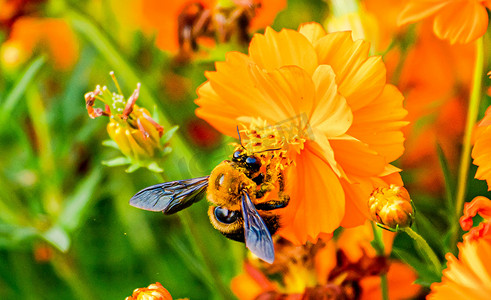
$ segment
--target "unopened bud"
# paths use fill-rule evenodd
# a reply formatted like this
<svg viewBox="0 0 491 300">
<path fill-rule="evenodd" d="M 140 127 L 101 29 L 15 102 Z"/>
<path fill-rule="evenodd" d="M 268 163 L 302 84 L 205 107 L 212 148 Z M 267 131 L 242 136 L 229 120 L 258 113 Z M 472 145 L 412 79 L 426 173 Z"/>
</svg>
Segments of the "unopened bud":
<svg viewBox="0 0 491 300">
<path fill-rule="evenodd" d="M 126 297 L 125 300 L 172 300 L 172 297 L 170 293 L 158 282 L 154 283 L 156 284 L 151 284 L 146 288 L 138 288 L 134 290 L 132 296 Z"/>
<path fill-rule="evenodd" d="M 368 202 L 369 210 L 372 219 L 378 223 L 391 229 L 394 229 L 411 226 L 414 216 L 413 206 L 408 192 L 404 187 L 393 185 L 388 186 L 390 187 L 380 187 L 375 189 L 372 193 Z"/>
</svg>

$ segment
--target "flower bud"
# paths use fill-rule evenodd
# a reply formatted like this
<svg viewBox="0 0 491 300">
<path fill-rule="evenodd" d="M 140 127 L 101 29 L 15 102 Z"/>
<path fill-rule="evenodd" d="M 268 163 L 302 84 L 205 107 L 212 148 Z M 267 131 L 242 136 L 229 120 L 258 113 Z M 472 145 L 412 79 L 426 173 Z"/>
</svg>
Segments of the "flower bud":
<svg viewBox="0 0 491 300">
<path fill-rule="evenodd" d="M 135 103 L 139 96 L 140 88 L 140 84 L 138 84 L 132 95 L 126 100 L 122 94 L 113 72 L 111 74 L 119 93 L 111 93 L 107 87 L 103 87 L 97 86 L 95 90 L 86 94 L 85 97 L 86 107 L 90 118 L 105 116 L 109 117 L 109 122 L 107 126 L 107 130 L 109 135 L 114 142 L 111 145 L 118 148 L 125 156 L 104 163 L 107 165 L 114 166 L 125 164 L 131 164 L 127 172 L 133 171 L 140 167 L 146 167 L 151 170 L 157 172 L 163 171 L 158 166 L 155 160 L 159 158 L 169 150 L 165 145 L 172 134 L 174 130 L 171 128 L 162 142 L 161 139 L 164 129 L 157 122 L 152 119 L 147 109 L 139 107 Z M 105 104 L 103 109 L 94 107 L 95 100 L 99 100 Z"/>
<path fill-rule="evenodd" d="M 146 288 L 138 288 L 134 290 L 132 296 L 126 297 L 125 300 L 172 300 L 172 297 L 170 293 L 158 282 L 154 283 L 156 284 L 151 284 Z"/>
<path fill-rule="evenodd" d="M 380 187 L 375 189 L 372 193 L 368 202 L 369 210 L 372 219 L 378 223 L 391 229 L 395 229 L 403 227 L 407 227 L 411 226 L 414 216 L 413 206 L 408 192 L 404 187 L 393 185 L 388 186 L 390 187 Z"/>
</svg>

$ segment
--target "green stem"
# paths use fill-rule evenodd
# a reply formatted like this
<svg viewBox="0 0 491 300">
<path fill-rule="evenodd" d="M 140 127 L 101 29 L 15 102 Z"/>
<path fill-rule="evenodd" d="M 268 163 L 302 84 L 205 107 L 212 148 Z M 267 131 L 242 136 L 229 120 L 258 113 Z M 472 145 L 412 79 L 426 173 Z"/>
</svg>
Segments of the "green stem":
<svg viewBox="0 0 491 300">
<path fill-rule="evenodd" d="M 374 237 L 374 240 L 372 241 L 372 245 L 376 251 L 378 256 L 385 256 L 385 246 L 383 241 L 382 238 L 381 230 L 376 227 L 374 222 L 370 222 L 371 224 Z M 381 279 L 381 283 L 382 297 L 383 300 L 389 300 L 388 286 L 387 275 L 386 273 L 380 275 Z"/>
<path fill-rule="evenodd" d="M 55 159 L 51 142 L 52 142 L 47 114 L 47 112 L 44 106 L 43 100 L 35 87 L 32 86 L 27 88 L 25 92 L 27 105 L 29 116 L 32 121 L 35 134 L 36 149 L 39 154 L 39 161 L 40 177 L 43 181 L 43 193 L 42 197 L 44 210 L 52 216 L 57 216 L 61 209 L 63 198 L 59 189 L 59 185 L 57 181 Z"/>
<path fill-rule="evenodd" d="M 52 265 L 57 273 L 68 285 L 76 295 L 78 299 L 85 299 L 89 300 L 100 299 L 92 292 L 93 288 L 87 284 L 87 282 L 80 276 L 79 272 L 75 268 L 72 261 L 70 261 L 68 255 L 60 253 L 56 253 L 51 260 Z"/>
<path fill-rule="evenodd" d="M 414 231 L 409 227 L 406 227 L 399 230 L 405 232 L 416 242 L 417 248 L 423 251 L 423 256 L 424 254 L 426 258 L 428 258 L 432 265 L 434 270 L 437 274 L 440 274 L 442 270 L 442 267 L 439 259 L 438 258 L 435 253 L 424 239 L 419 234 Z"/>
<path fill-rule="evenodd" d="M 456 220 L 461 216 L 467 188 L 467 182 L 471 157 L 472 140 L 472 134 L 477 118 L 481 96 L 481 90 L 484 59 L 484 53 L 483 36 L 476 41 L 476 60 L 474 68 L 472 89 L 471 92 L 467 115 L 467 119 L 465 131 L 463 139 L 463 148 L 461 154 L 460 162 L 457 185 L 457 190 L 455 204 L 455 220 L 454 224 L 457 224 Z M 453 239 L 453 244 L 456 244 L 458 236 L 458 230 L 454 230 Z"/>
</svg>

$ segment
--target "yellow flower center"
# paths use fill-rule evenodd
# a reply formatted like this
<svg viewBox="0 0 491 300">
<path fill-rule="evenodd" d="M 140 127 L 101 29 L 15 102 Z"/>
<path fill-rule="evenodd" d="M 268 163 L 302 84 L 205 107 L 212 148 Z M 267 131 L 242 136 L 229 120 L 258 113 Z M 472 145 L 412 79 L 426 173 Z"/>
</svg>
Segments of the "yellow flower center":
<svg viewBox="0 0 491 300">
<path fill-rule="evenodd" d="M 298 152 L 304 148 L 304 143 L 308 140 L 312 139 L 312 132 L 308 124 L 306 115 L 304 118 L 300 117 L 295 117 L 272 125 L 260 118 L 253 119 L 248 126 L 242 125 L 240 132 L 243 145 L 248 152 L 255 153 L 269 151 L 275 152 L 278 151 L 283 153 Z"/>
</svg>

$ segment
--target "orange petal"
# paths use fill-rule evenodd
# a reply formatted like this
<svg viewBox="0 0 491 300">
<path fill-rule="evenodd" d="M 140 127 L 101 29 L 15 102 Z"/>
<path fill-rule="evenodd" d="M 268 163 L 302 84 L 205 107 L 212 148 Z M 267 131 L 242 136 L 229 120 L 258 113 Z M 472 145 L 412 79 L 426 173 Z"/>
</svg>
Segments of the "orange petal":
<svg viewBox="0 0 491 300">
<path fill-rule="evenodd" d="M 339 93 L 345 97 L 353 112 L 369 103 L 377 97 L 382 91 L 386 81 L 386 72 L 385 67 L 380 57 L 372 57 L 368 58 L 369 44 L 362 40 L 352 41 L 350 32 L 337 32 L 327 35 L 320 39 L 314 44 L 319 60 L 319 64 L 327 64 L 332 67 L 336 75 L 336 79 Z"/>
<path fill-rule="evenodd" d="M 342 227 L 351 227 L 361 225 L 363 224 L 365 220 L 369 219 L 368 202 L 370 195 L 375 188 L 395 184 L 402 185 L 402 181 L 399 173 L 393 173 L 389 175 L 381 177 L 368 177 L 350 176 L 354 183 L 350 183 L 345 180 L 341 180 L 346 199 L 346 213 L 342 222 Z"/>
<path fill-rule="evenodd" d="M 436 13 L 446 6 L 450 2 L 447 0 L 413 0 L 409 1 L 403 10 L 400 14 L 397 21 L 398 26 L 401 26 L 410 23 L 416 22 L 428 17 Z"/>
<path fill-rule="evenodd" d="M 489 258 L 491 254 L 491 245 L 490 240 L 484 239 L 470 242 L 466 241 L 458 245 L 459 251 L 459 259 L 455 258 L 452 254 L 447 253 L 447 267 L 443 272 L 442 283 L 435 283 L 431 285 L 431 292 L 427 299 L 443 300 L 444 299 L 452 299 L 456 297 L 460 299 L 488 299 L 491 292 L 491 274 L 490 276 L 491 264 Z"/>
<path fill-rule="evenodd" d="M 310 119 L 311 126 L 323 132 L 329 137 L 339 136 L 345 133 L 350 126 L 353 120 L 353 115 L 347 103 L 345 98 L 340 95 L 337 91 L 337 86 L 335 80 L 336 75 L 330 66 L 326 65 L 320 65 L 313 74 L 312 80 L 314 81 L 316 93 L 315 102 Z"/>
<path fill-rule="evenodd" d="M 42 26 L 40 26 L 43 20 L 33 17 L 20 17 L 14 24 L 8 40 L 13 40 L 18 41 L 26 52 L 32 52 L 37 43 L 42 39 Z"/>
<path fill-rule="evenodd" d="M 263 28 L 272 24 L 277 14 L 285 8 L 287 4 L 287 0 L 255 0 L 254 2 L 260 4 L 260 7 L 256 9 L 256 14 L 252 20 L 251 19 L 250 30 L 253 31 Z M 235 3 L 240 2 L 240 0 L 234 0 Z M 251 2 L 250 1 L 245 2 Z"/>
<path fill-rule="evenodd" d="M 336 160 L 349 177 L 350 175 L 365 176 L 379 176 L 384 171 L 386 163 L 386 159 L 375 151 L 370 149 L 367 144 L 356 140 L 330 140 L 331 146 L 334 151 Z"/>
<path fill-rule="evenodd" d="M 396 87 L 386 84 L 381 95 L 363 108 L 354 113 L 354 120 L 352 125 L 348 131 L 349 134 L 363 142 L 368 144 L 371 149 L 386 157 L 387 162 L 391 162 L 401 156 L 404 151 L 404 145 L 403 147 L 404 137 L 400 129 L 409 123 L 401 120 L 407 115 L 407 111 L 402 107 L 403 97 Z"/>
<path fill-rule="evenodd" d="M 315 22 L 311 22 L 309 23 L 305 23 L 300 25 L 298 31 L 302 34 L 313 44 L 321 38 L 326 35 L 326 31 L 324 29 L 319 23 Z"/>
<path fill-rule="evenodd" d="M 400 262 L 392 262 L 387 275 L 389 295 L 389 299 L 399 300 L 400 299 L 411 299 L 417 296 L 421 288 L 421 287 L 413 282 L 418 278 L 416 272 L 410 267 Z M 362 292 L 362 300 L 382 299 L 380 276 L 373 276 L 364 278 L 360 283 Z M 457 299 L 452 297 L 446 299 Z"/>
<path fill-rule="evenodd" d="M 254 62 L 258 64 L 262 68 L 271 71 L 287 65 L 295 65 L 304 69 L 308 73 L 312 75 L 318 64 L 316 54 L 312 45 L 306 37 L 296 31 L 284 29 L 278 33 L 269 27 L 267 27 L 264 35 L 255 34 L 250 44 L 249 51 L 250 56 Z"/>
<path fill-rule="evenodd" d="M 216 62 L 216 72 L 206 72 L 209 81 L 198 88 L 197 92 L 199 97 L 195 102 L 202 108 L 197 111 L 201 116 L 207 115 L 214 116 L 218 119 L 230 118 L 235 120 L 242 116 L 250 116 L 259 117 L 270 122 L 273 117 L 273 122 L 287 119 L 291 110 L 284 114 L 283 106 L 291 106 L 288 102 L 284 104 L 284 99 L 274 97 L 271 99 L 264 96 L 262 92 L 258 89 L 257 84 L 251 74 L 251 69 L 256 69 L 251 61 L 246 55 L 236 52 L 231 52 L 227 54 L 225 62 Z M 232 132 L 232 127 L 220 128 L 214 123 L 213 118 L 205 119 L 220 131 L 228 134 Z M 239 125 L 235 123 L 234 128 Z"/>
<path fill-rule="evenodd" d="M 341 178 L 341 177 L 346 178 L 346 175 L 340 164 L 336 161 L 335 154 L 332 148 L 329 140 L 326 135 L 322 132 L 314 130 L 311 139 L 313 141 L 311 149 L 314 154 L 325 161 L 328 165 L 329 164 L 336 175 Z"/>
<path fill-rule="evenodd" d="M 491 190 L 491 150 L 491 126 L 483 130 L 478 136 L 475 143 L 474 147 L 472 151 L 473 164 L 477 165 L 478 167 L 475 178 L 487 181 L 488 186 L 488 190 Z"/>
<path fill-rule="evenodd" d="M 486 8 L 477 1 L 456 1 L 450 3 L 435 16 L 434 23 L 434 32 L 439 38 L 449 40 L 451 44 L 458 43 L 468 43 L 484 35 L 488 26 L 488 14 Z"/>
<path fill-rule="evenodd" d="M 286 188 L 291 200 L 288 206 L 280 211 L 282 227 L 278 233 L 296 244 L 303 244 L 308 240 L 315 241 L 320 233 L 331 233 L 337 228 L 344 214 L 344 193 L 337 177 L 329 166 L 325 162 L 312 152 L 311 147 L 311 142 L 307 142 L 304 151 L 297 157 L 296 164 L 288 169 Z"/>
<path fill-rule="evenodd" d="M 286 119 L 299 117 L 303 114 L 307 120 L 309 114 L 312 109 L 314 100 L 315 87 L 311 77 L 305 70 L 297 66 L 286 66 L 268 72 L 260 69 L 256 66 L 252 66 L 250 69 L 254 84 L 264 98 L 266 103 L 276 104 L 274 112 L 269 115 L 275 116 L 275 121 L 285 121 Z M 263 104 L 259 104 L 259 109 L 264 110 Z"/>
<path fill-rule="evenodd" d="M 479 196 L 474 198 L 471 202 L 465 203 L 464 208 L 463 216 L 459 220 L 462 229 L 467 231 L 471 229 L 473 224 L 472 218 L 478 214 L 485 219 L 491 219 L 491 200 L 483 196 Z"/>
<path fill-rule="evenodd" d="M 211 86 L 210 82 L 206 82 L 199 87 L 197 91 L 199 98 L 195 100 L 196 104 L 200 106 L 195 112 L 197 116 L 205 120 L 216 129 L 221 132 L 230 136 L 235 136 L 238 123 L 237 119 L 240 113 L 237 109 L 218 96 Z"/>
<path fill-rule="evenodd" d="M 78 58 L 78 42 L 73 32 L 66 21 L 61 19 L 44 19 L 42 23 L 43 39 L 46 43 L 56 67 L 60 69 L 67 69 L 74 65 Z"/>
</svg>

